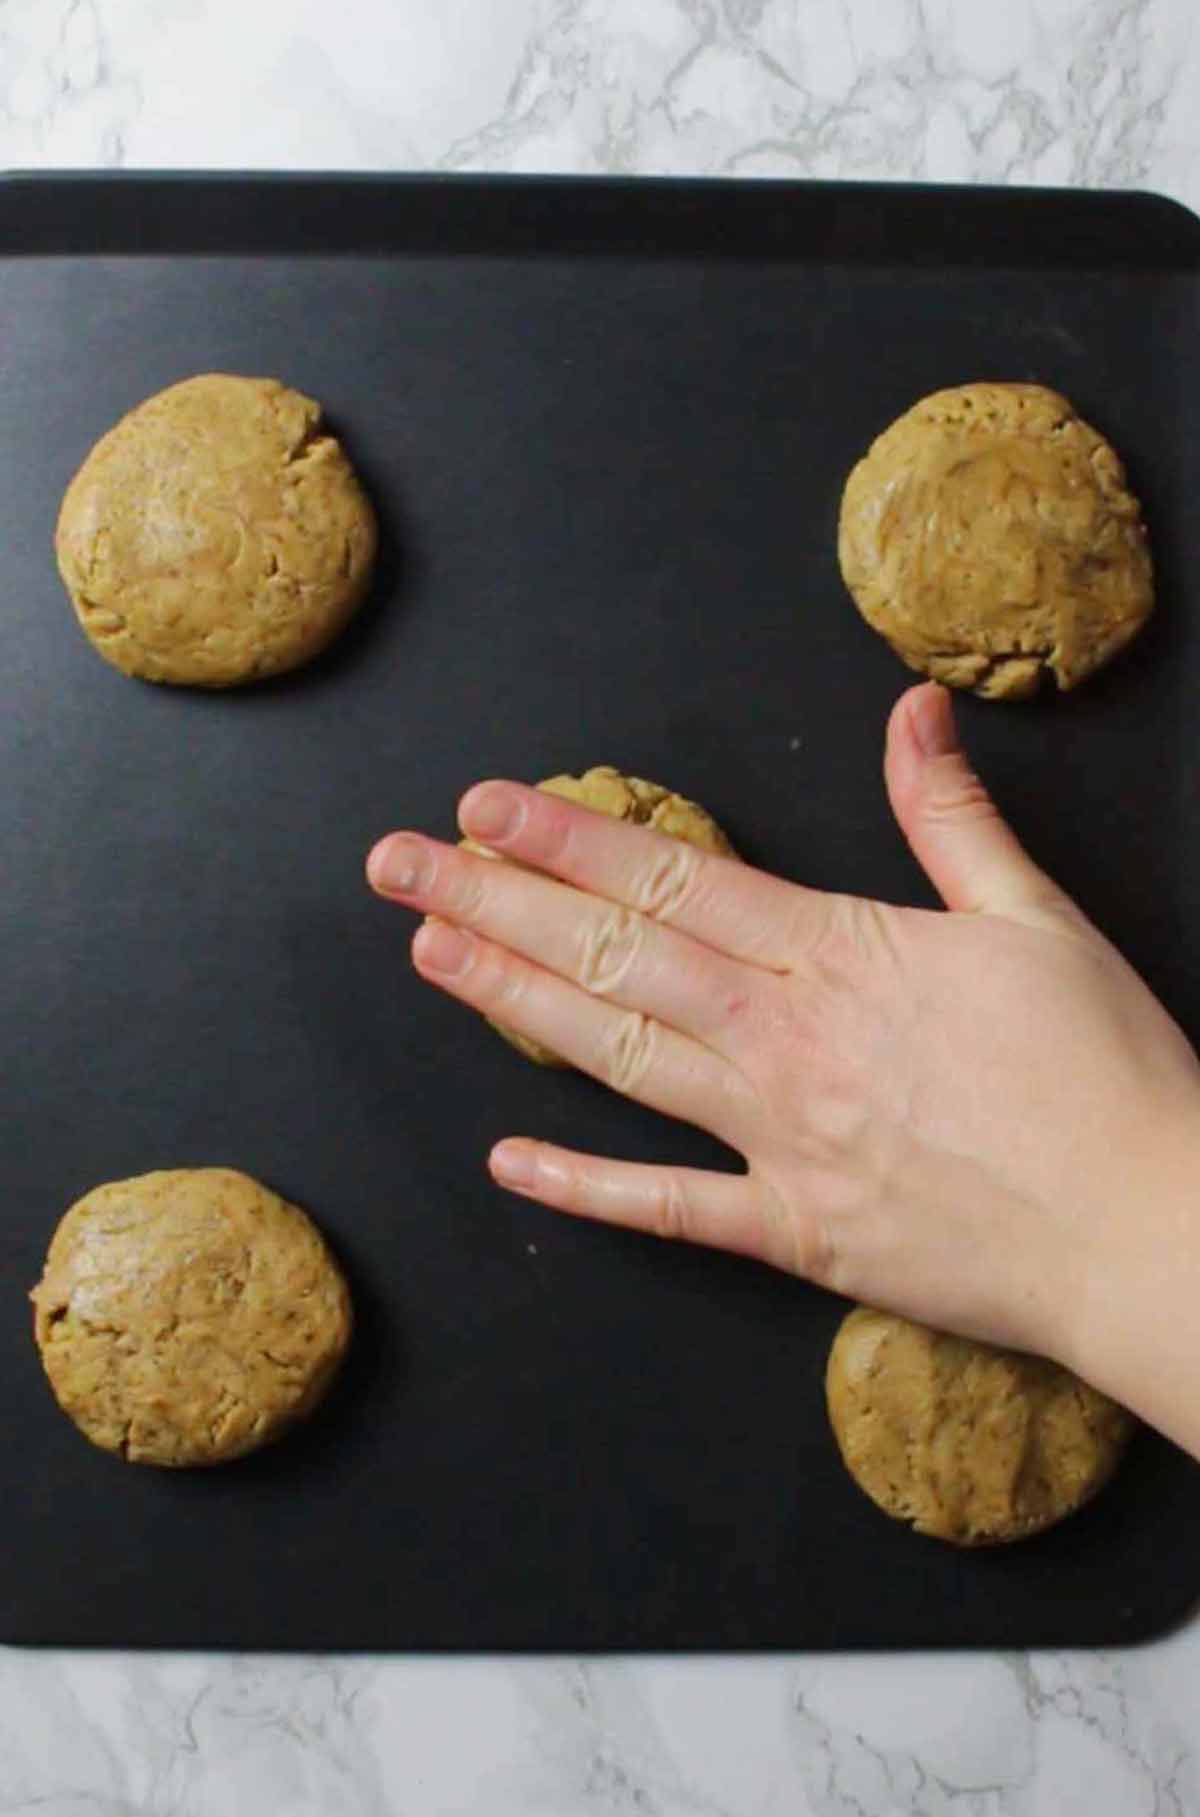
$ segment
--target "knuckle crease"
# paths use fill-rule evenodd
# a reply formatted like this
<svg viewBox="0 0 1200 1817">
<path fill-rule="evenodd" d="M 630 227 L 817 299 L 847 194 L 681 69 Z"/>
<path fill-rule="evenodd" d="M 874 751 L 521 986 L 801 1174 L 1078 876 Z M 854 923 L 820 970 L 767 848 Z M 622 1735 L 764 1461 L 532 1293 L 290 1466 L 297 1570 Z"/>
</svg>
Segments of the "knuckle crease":
<svg viewBox="0 0 1200 1817">
<path fill-rule="evenodd" d="M 624 1095 L 633 1095 L 646 1076 L 653 1062 L 657 1044 L 656 1024 L 639 1011 L 629 1011 L 622 1014 L 610 1039 L 606 1061 L 606 1071 L 611 1087 Z"/>
<path fill-rule="evenodd" d="M 599 918 L 584 925 L 578 982 L 592 994 L 605 995 L 617 990 L 635 963 L 643 947 L 645 924 L 641 916 L 627 909 L 614 906 Z"/>
<path fill-rule="evenodd" d="M 693 893 L 703 863 L 695 848 L 680 840 L 663 836 L 661 850 L 657 850 L 635 885 L 634 895 L 637 906 L 644 914 L 656 920 L 668 922 L 675 918 Z"/>
<path fill-rule="evenodd" d="M 672 1169 L 661 1174 L 656 1187 L 653 1220 L 653 1228 L 656 1235 L 666 1241 L 686 1241 L 690 1232 L 690 1218 L 687 1194 L 680 1177 Z"/>
</svg>

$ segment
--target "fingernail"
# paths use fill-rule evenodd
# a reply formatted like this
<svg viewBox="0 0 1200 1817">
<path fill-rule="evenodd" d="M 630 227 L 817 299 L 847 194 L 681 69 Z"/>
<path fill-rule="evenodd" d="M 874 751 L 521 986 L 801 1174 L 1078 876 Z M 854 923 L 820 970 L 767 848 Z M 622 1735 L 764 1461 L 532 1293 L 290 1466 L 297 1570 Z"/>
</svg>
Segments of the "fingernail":
<svg viewBox="0 0 1200 1817">
<path fill-rule="evenodd" d="M 468 968 L 472 955 L 474 942 L 467 934 L 445 922 L 430 919 L 419 929 L 414 945 L 415 956 L 419 959 L 422 969 L 450 977 L 460 974 Z"/>
<path fill-rule="evenodd" d="M 936 684 L 929 684 L 921 689 L 914 698 L 910 716 L 910 722 L 914 738 L 923 756 L 933 758 L 949 755 L 959 748 L 954 715 L 948 689 Z"/>
<path fill-rule="evenodd" d="M 515 793 L 501 784 L 482 784 L 471 790 L 462 802 L 460 817 L 463 831 L 482 840 L 495 842 L 514 837 L 525 820 L 525 806 Z"/>
<path fill-rule="evenodd" d="M 369 879 L 375 889 L 391 894 L 413 896 L 426 892 L 433 880 L 434 864 L 427 842 L 416 836 L 397 834 L 381 842 L 371 853 L 368 866 Z"/>
<path fill-rule="evenodd" d="M 513 1188 L 529 1188 L 534 1182 L 538 1171 L 535 1152 L 529 1143 L 521 1141 L 507 1141 L 495 1146 L 490 1157 L 490 1168 L 494 1178 L 501 1184 Z"/>
</svg>

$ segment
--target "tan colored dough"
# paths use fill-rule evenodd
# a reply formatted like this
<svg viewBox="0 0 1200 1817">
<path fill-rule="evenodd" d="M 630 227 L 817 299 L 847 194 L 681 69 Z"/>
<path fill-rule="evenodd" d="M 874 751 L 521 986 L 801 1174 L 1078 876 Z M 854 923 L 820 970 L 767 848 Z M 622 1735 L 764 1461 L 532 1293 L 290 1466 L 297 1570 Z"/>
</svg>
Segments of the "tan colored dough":
<svg viewBox="0 0 1200 1817">
<path fill-rule="evenodd" d="M 98 1187 L 69 1208 L 52 1238 L 43 1277 L 33 1292 L 36 1341 L 53 1391 L 62 1409 L 94 1444 L 136 1463 L 166 1466 L 210 1465 L 236 1458 L 265 1445 L 311 1411 L 323 1397 L 348 1347 L 352 1325 L 351 1301 L 343 1277 L 319 1232 L 305 1213 L 241 1172 L 222 1167 L 154 1172 Z"/>
<path fill-rule="evenodd" d="M 242 684 L 290 670 L 314 657 L 339 634 L 367 592 L 378 541 L 373 511 L 338 441 L 323 429 L 320 405 L 275 380 L 209 373 L 172 385 L 131 411 L 95 445 L 66 491 L 55 542 L 60 572 L 83 630 L 101 655 L 124 673 L 151 681 L 215 688 Z"/>
<path fill-rule="evenodd" d="M 1153 609 L 1153 575 L 1141 513 L 1116 452 L 1057 393 L 1034 384 L 977 383 L 925 397 L 883 432 L 849 476 L 842 501 L 838 550 L 844 580 L 864 617 L 910 666 L 945 683 L 990 698 L 1027 697 L 1049 673 L 1061 689 L 1071 689 L 1118 653 L 1135 636 Z"/>
<path fill-rule="evenodd" d="M 725 834 L 704 808 L 658 784 L 635 777 L 626 777 L 611 766 L 596 766 L 578 777 L 569 774 L 555 775 L 535 785 L 542 790 L 618 819 L 645 825 L 711 853 L 728 857 L 736 856 Z M 505 1025 L 492 1021 L 491 1025 L 527 1058 L 543 1066 L 563 1067 L 569 1064 L 550 1049 Z M 467 838 L 461 845 L 486 857 L 497 858 L 495 851 Z"/>
<path fill-rule="evenodd" d="M 1094 1495 L 1111 1476 L 1135 1422 L 1128 1412 L 1053 1362 L 943 1334 L 896 1316 L 859 1306 L 844 1319 L 831 1348 L 825 1377 L 829 1418 L 846 1467 L 862 1489 L 889 1515 L 911 1523 L 917 1532 L 965 1546 L 1011 1541 L 1039 1532 L 1069 1515 Z"/>
</svg>

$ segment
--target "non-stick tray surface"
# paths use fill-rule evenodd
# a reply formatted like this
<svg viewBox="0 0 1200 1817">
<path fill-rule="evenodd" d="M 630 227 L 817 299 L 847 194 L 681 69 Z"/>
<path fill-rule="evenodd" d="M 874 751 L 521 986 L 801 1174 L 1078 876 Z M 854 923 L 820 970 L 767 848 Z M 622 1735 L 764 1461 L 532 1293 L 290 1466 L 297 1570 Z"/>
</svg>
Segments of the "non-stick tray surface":
<svg viewBox="0 0 1200 1817">
<path fill-rule="evenodd" d="M 884 717 L 908 676 L 850 606 L 835 565 L 835 515 L 844 474 L 879 429 L 926 390 L 979 377 L 1040 380 L 1063 390 L 1122 450 L 1153 527 L 1162 612 L 1139 649 L 1075 697 L 1016 708 L 962 703 L 971 752 L 1031 847 L 1140 965 L 1193 1035 L 1200 1031 L 1200 816 L 1196 796 L 1200 534 L 1200 228 L 1157 198 L 813 186 L 540 180 L 12 178 L 0 191 L 0 544 L 5 552 L 0 779 L 5 933 L 0 988 L 5 1076 L 0 1337 L 7 1467 L 0 1531 L 0 1639 L 33 1642 L 273 1648 L 651 1649 L 1111 1643 L 1147 1635 L 1182 1615 L 1199 1589 L 1200 1472 L 1163 1442 L 1143 1436 L 1108 1493 L 1056 1533 L 1005 1551 L 957 1554 L 884 1520 L 846 1478 L 826 1427 L 821 1372 L 841 1304 L 766 1269 L 563 1220 L 493 1191 L 481 1163 L 499 1134 L 534 1131 L 588 1149 L 703 1163 L 715 1148 L 572 1075 L 540 1072 L 410 974 L 407 917 L 368 896 L 361 866 L 370 841 L 400 824 L 450 833 L 457 794 L 474 779 L 616 763 L 704 801 L 751 859 L 817 885 L 930 901 L 887 812 L 879 773 Z M 381 508 L 387 543 L 373 604 L 339 649 L 303 675 L 249 691 L 209 695 L 133 684 L 98 660 L 79 634 L 53 568 L 52 529 L 63 487 L 91 443 L 123 411 L 164 384 L 209 368 L 279 376 L 322 399 Z M 91 1185 L 156 1166 L 241 1166 L 313 1211 L 342 1255 L 356 1288 L 361 1336 L 339 1391 L 309 1428 L 253 1460 L 207 1474 L 132 1469 L 93 1451 L 53 1407 L 30 1337 L 26 1297 L 62 1209 Z"/>
</svg>

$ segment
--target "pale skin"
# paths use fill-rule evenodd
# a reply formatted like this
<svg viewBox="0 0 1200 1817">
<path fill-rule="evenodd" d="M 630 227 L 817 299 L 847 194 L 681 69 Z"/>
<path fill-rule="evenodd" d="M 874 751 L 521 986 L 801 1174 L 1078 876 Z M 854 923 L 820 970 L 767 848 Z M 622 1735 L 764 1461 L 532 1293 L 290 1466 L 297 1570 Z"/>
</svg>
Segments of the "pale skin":
<svg viewBox="0 0 1200 1817">
<path fill-rule="evenodd" d="M 508 781 L 477 784 L 459 803 L 461 831 L 529 869 L 497 863 L 414 832 L 391 833 L 371 851 L 367 875 L 378 893 L 426 916 L 413 939 L 413 962 L 423 979 L 542 1043 L 618 1091 L 714 1134 L 744 1159 L 741 1173 L 635 1165 L 512 1136 L 494 1147 L 488 1164 L 498 1184 L 566 1213 L 723 1248 L 799 1274 L 840 1293 L 950 1330 L 1055 1357 L 1200 1456 L 1200 1344 L 1194 1320 L 1200 1285 L 1200 1064 L 1184 1035 L 1117 951 L 1023 850 L 962 755 L 946 690 L 924 683 L 902 696 L 888 723 L 884 775 L 893 813 L 946 910 L 918 910 L 815 891 Z"/>
</svg>

